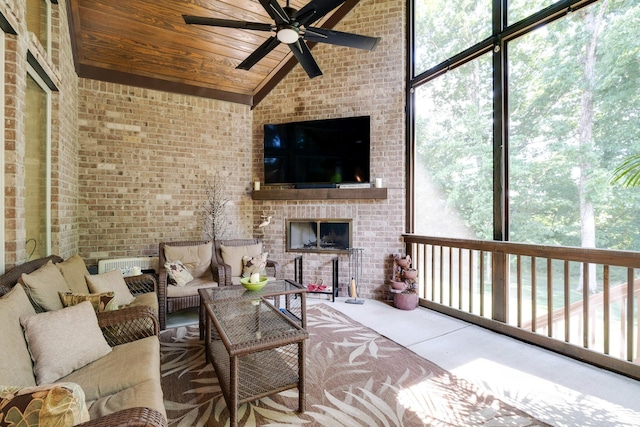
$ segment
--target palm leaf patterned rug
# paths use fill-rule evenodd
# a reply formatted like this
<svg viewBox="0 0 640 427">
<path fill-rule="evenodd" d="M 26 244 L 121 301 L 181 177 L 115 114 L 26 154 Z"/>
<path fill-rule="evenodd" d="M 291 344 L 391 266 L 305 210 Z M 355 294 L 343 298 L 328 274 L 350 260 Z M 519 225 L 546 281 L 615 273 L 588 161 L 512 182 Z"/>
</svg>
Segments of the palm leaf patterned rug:
<svg viewBox="0 0 640 427">
<path fill-rule="evenodd" d="M 298 400 L 297 389 L 287 391 L 240 406 L 238 413 L 239 425 L 246 426 L 450 426 L 545 426 L 546 424 L 480 390 L 470 383 L 451 374 L 438 366 L 355 321 L 325 304 L 317 304 L 307 308 L 309 339 L 307 343 L 306 372 L 306 411 L 301 414 L 296 412 Z M 196 325 L 165 330 L 161 334 L 162 385 L 167 413 L 170 426 L 229 426 L 229 414 L 213 368 L 205 362 L 204 348 Z"/>
</svg>

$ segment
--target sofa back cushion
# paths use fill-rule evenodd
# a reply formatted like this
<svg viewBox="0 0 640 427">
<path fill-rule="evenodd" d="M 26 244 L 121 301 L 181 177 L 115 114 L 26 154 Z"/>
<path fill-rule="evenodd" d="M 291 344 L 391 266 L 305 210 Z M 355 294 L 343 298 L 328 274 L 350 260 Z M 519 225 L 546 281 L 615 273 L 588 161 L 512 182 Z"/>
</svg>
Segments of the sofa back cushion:
<svg viewBox="0 0 640 427">
<path fill-rule="evenodd" d="M 191 246 L 172 246 L 166 245 L 164 248 L 166 262 L 182 261 L 181 262 L 194 278 L 198 278 L 209 275 L 212 257 L 212 251 L 213 245 L 211 241 L 203 244 Z"/>
<path fill-rule="evenodd" d="M 33 367 L 30 355 L 19 319 L 22 316 L 34 315 L 35 311 L 22 286 L 18 284 L 0 299 L 0 361 L 0 384 L 20 386 L 35 386 L 36 382 L 33 371 Z"/>
<path fill-rule="evenodd" d="M 36 311 L 40 312 L 58 310 L 64 308 L 60 300 L 58 292 L 66 292 L 70 291 L 66 281 L 56 266 L 50 261 L 32 273 L 26 274 L 22 274 L 20 280 Z"/>
<path fill-rule="evenodd" d="M 118 308 L 131 304 L 136 299 L 130 291 L 119 269 L 115 269 L 108 272 L 94 275 L 90 275 L 84 276 L 89 289 L 92 293 L 98 293 L 115 292 L 115 298 Z"/>
<path fill-rule="evenodd" d="M 63 276 L 71 292 L 81 294 L 88 294 L 89 292 L 85 278 L 85 276 L 90 274 L 82 258 L 78 255 L 74 255 L 66 260 L 56 264 L 56 266 Z"/>
<path fill-rule="evenodd" d="M 261 242 L 256 244 L 235 246 L 222 244 L 220 247 L 223 262 L 231 267 L 232 277 L 240 277 L 242 274 L 244 265 L 243 261 L 243 257 L 260 257 L 262 252 L 262 246 Z"/>
</svg>

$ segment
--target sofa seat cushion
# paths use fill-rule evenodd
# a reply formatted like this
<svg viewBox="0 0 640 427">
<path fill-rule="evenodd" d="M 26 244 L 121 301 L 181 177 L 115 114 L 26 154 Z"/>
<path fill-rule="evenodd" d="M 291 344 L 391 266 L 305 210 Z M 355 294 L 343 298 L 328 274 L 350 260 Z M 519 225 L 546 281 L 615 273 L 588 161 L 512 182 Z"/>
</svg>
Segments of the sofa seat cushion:
<svg viewBox="0 0 640 427">
<path fill-rule="evenodd" d="M 164 247 L 165 257 L 167 262 L 181 261 L 184 266 L 194 278 L 200 278 L 210 273 L 213 245 L 211 241 L 203 244 L 190 246 L 172 246 L 168 245 Z"/>
<path fill-rule="evenodd" d="M 121 410 L 138 407 L 146 407 L 154 409 L 162 414 L 166 417 L 166 411 L 163 400 L 163 395 L 160 382 L 160 375 L 156 378 L 147 380 L 112 394 L 104 396 L 94 401 L 87 401 L 89 408 L 89 413 L 92 420 Z"/>
<path fill-rule="evenodd" d="M 20 283 L 24 286 L 25 290 L 35 309 L 39 312 L 58 310 L 64 308 L 60 300 L 58 292 L 68 292 L 70 290 L 65 279 L 56 266 L 50 261 L 32 273 L 27 274 L 23 273 L 20 279 Z"/>
<path fill-rule="evenodd" d="M 159 340 L 156 336 L 152 336 L 115 346 L 109 354 L 69 374 L 60 381 L 77 383 L 83 388 L 87 401 L 93 401 L 114 394 L 138 384 L 146 381 L 160 378 L 160 347 Z"/>
<path fill-rule="evenodd" d="M 22 386 L 35 386 L 36 384 L 31 358 L 19 319 L 26 316 L 35 315 L 35 311 L 22 286 L 17 284 L 9 292 L 0 298 L 0 384 Z"/>
<path fill-rule="evenodd" d="M 159 307 L 157 294 L 154 292 L 147 292 L 142 294 L 137 295 L 131 303 L 125 307 L 144 306 L 150 307 L 154 309 L 157 314 Z"/>
<path fill-rule="evenodd" d="M 214 281 L 210 274 L 209 277 L 205 277 L 197 278 L 188 283 L 184 287 L 180 287 L 172 285 L 167 285 L 167 298 L 173 298 L 189 296 L 198 295 L 198 289 L 203 288 L 217 287 L 218 283 Z"/>
<path fill-rule="evenodd" d="M 29 427 L 41 426 L 45 427 L 50 426 L 72 426 L 89 421 L 90 417 L 83 390 L 78 384 L 70 383 L 56 383 L 33 387 L 0 386 L 0 425 L 25 426 L 27 421 Z"/>
</svg>

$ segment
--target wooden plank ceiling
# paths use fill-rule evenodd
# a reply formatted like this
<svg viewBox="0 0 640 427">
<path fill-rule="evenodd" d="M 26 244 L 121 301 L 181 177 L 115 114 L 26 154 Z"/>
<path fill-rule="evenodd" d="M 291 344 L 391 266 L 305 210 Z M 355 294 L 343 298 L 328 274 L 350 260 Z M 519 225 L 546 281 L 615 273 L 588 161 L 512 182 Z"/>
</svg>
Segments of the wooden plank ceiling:
<svg viewBox="0 0 640 427">
<path fill-rule="evenodd" d="M 69 0 L 69 21 L 76 71 L 80 77 L 230 101 L 254 106 L 298 63 L 284 44 L 279 46 L 249 70 L 241 70 L 234 68 L 274 33 L 241 29 L 184 24 L 182 14 L 237 20 L 270 23 L 274 23 L 260 3 L 255 0 Z M 314 26 L 332 28 L 357 4 L 359 0 L 347 0 L 343 5 Z M 290 0 L 290 7 L 300 10 L 309 0 Z M 285 0 L 279 0 L 283 7 Z"/>
</svg>

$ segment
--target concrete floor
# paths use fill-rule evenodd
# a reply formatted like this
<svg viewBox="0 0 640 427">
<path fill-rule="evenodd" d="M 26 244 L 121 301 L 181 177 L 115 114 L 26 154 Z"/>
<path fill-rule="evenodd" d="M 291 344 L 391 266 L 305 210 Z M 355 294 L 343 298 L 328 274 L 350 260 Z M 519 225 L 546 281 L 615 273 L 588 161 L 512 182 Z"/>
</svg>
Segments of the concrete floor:
<svg viewBox="0 0 640 427">
<path fill-rule="evenodd" d="M 471 382 L 488 391 L 502 400 L 554 426 L 617 426 L 640 426 L 640 382 L 580 362 L 504 336 L 424 308 L 408 311 L 399 310 L 382 301 L 368 300 L 362 305 L 346 304 L 344 298 L 337 298 L 335 303 L 308 298 L 309 304 L 323 302 L 458 376 Z M 197 323 L 197 311 L 176 313 L 169 316 L 168 327 L 189 323 Z"/>
</svg>

